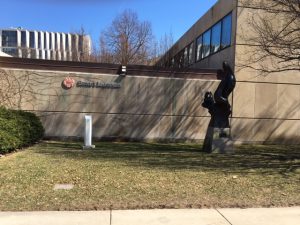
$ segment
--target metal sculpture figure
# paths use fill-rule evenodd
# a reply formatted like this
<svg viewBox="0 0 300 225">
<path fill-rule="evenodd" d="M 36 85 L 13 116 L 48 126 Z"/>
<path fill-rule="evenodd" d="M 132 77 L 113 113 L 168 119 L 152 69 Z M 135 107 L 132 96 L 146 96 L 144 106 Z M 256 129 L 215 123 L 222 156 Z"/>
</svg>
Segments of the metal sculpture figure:
<svg viewBox="0 0 300 225">
<path fill-rule="evenodd" d="M 214 95 L 210 92 L 206 92 L 204 97 L 204 101 L 202 104 L 203 107 L 207 108 L 210 114 L 211 114 L 211 118 L 208 129 L 207 134 L 205 138 L 204 145 L 203 147 L 204 151 L 211 152 L 212 138 L 210 134 L 213 128 L 230 128 L 229 121 L 229 117 L 232 113 L 230 103 L 229 105 L 228 97 L 232 92 L 235 88 L 236 82 L 235 76 L 231 68 L 227 62 L 223 62 L 223 70 L 218 70 L 218 79 L 221 79 L 221 81 L 214 94 Z M 222 137 L 223 133 L 220 133 L 220 137 Z"/>
<path fill-rule="evenodd" d="M 223 70 L 218 70 L 218 77 L 221 81 L 213 96 L 211 92 L 206 92 L 202 106 L 208 109 L 211 116 L 211 120 L 209 126 L 217 128 L 229 128 L 229 117 L 231 113 L 231 107 L 228 100 L 228 96 L 230 95 L 234 88 L 236 83 L 236 80 L 231 68 L 230 67 L 227 62 L 223 62 Z"/>
</svg>

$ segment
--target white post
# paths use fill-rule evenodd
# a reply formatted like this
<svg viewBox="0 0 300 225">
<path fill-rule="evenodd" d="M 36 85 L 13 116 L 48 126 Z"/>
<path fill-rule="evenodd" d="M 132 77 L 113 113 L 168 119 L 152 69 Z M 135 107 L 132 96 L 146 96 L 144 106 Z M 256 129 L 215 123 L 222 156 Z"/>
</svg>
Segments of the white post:
<svg viewBox="0 0 300 225">
<path fill-rule="evenodd" d="M 92 116 L 90 115 L 85 115 L 85 127 L 84 140 L 84 144 L 83 149 L 86 149 L 95 148 L 95 145 L 92 145 Z"/>
</svg>

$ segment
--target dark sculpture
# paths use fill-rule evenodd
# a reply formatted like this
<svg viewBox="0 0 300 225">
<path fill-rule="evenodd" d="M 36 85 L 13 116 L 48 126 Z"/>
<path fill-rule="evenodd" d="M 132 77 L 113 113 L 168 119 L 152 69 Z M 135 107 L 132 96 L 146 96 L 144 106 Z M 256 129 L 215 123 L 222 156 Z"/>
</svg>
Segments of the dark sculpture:
<svg viewBox="0 0 300 225">
<path fill-rule="evenodd" d="M 211 115 L 211 119 L 209 125 L 210 127 L 219 128 L 230 128 L 229 121 L 229 117 L 231 113 L 231 107 L 228 100 L 228 97 L 233 90 L 235 86 L 236 82 L 235 76 L 231 68 L 227 62 L 223 62 L 223 70 L 218 70 L 218 79 L 222 79 L 220 83 L 213 96 L 211 92 L 206 92 L 202 106 L 208 109 Z"/>
<path fill-rule="evenodd" d="M 231 107 L 228 101 L 228 97 L 233 90 L 236 82 L 235 77 L 230 67 L 227 62 L 223 62 L 223 70 L 218 70 L 218 77 L 221 81 L 214 95 L 210 92 L 206 92 L 204 98 L 202 105 L 203 107 L 207 108 L 211 116 L 211 118 L 207 130 L 203 145 L 203 151 L 211 153 L 213 151 L 217 151 L 221 153 L 226 152 L 232 151 L 233 147 L 230 147 L 230 136 L 228 128 L 230 127 L 229 122 L 229 117 L 231 113 Z M 218 137 L 214 135 L 218 133 Z"/>
</svg>

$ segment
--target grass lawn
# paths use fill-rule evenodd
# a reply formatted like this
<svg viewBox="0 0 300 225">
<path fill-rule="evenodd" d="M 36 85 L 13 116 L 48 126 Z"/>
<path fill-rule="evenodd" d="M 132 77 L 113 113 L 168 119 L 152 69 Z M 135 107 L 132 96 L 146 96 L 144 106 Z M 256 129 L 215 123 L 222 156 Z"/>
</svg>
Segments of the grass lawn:
<svg viewBox="0 0 300 225">
<path fill-rule="evenodd" d="M 80 143 L 43 142 L 28 149 L 0 158 L 0 210 L 86 210 L 152 208 L 179 208 L 228 207 L 258 207 L 289 206 L 300 205 L 300 146 L 244 146 L 238 147 L 234 155 L 227 155 L 207 154 L 200 151 L 201 146 L 196 144 L 119 143 L 100 142 L 96 144 L 96 150 L 81 151 Z M 74 188 L 70 190 L 53 190 L 55 184 L 73 184 Z"/>
</svg>

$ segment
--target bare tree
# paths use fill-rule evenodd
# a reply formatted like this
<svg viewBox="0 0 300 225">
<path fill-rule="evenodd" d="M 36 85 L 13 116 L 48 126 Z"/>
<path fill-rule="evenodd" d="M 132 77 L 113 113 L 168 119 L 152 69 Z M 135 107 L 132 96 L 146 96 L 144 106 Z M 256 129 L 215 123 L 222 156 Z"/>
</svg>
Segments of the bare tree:
<svg viewBox="0 0 300 225">
<path fill-rule="evenodd" d="M 100 57 L 106 62 L 115 63 L 119 63 L 124 65 L 131 64 L 147 64 L 151 55 L 151 45 L 153 37 L 151 25 L 148 21 L 140 22 L 137 13 L 130 10 L 126 10 L 116 17 L 108 28 L 101 33 L 100 38 Z"/>
<path fill-rule="evenodd" d="M 243 38 L 247 44 L 253 46 L 252 51 L 248 52 L 251 56 L 240 66 L 255 69 L 267 74 L 276 72 L 287 71 L 300 71 L 300 0 L 267 0 L 257 1 L 259 0 L 251 1 L 243 0 L 240 4 L 245 8 L 254 9 L 256 13 L 249 16 L 248 21 L 247 34 Z"/>
<path fill-rule="evenodd" d="M 108 47 L 104 37 L 103 34 L 101 34 L 99 40 L 100 46 L 98 58 L 100 62 L 105 63 L 114 63 L 114 58 L 113 54 Z"/>
<path fill-rule="evenodd" d="M 169 63 L 170 53 L 169 51 L 172 46 L 173 46 L 174 42 L 173 33 L 170 31 L 169 33 L 165 33 L 164 36 L 161 37 L 159 41 L 154 44 L 155 52 L 155 60 L 154 64 L 158 64 L 157 63 L 162 67 L 168 67 L 171 65 L 165 65 Z"/>
<path fill-rule="evenodd" d="M 166 32 L 163 37 L 161 37 L 159 44 L 159 55 L 163 55 L 164 54 L 173 46 L 174 42 L 173 34 L 171 31 L 167 34 Z"/>
</svg>

